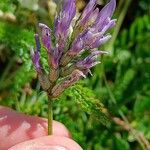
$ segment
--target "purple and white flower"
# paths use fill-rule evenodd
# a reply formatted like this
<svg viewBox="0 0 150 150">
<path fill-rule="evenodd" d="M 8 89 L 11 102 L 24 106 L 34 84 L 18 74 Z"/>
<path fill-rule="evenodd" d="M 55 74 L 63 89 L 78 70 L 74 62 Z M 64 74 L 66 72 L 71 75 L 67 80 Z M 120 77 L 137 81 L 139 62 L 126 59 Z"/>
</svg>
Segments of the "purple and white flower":
<svg viewBox="0 0 150 150">
<path fill-rule="evenodd" d="M 49 86 L 49 92 L 55 97 L 59 96 L 65 89 L 73 84 L 83 77 L 89 72 L 92 67 L 100 63 L 97 57 L 108 52 L 100 51 L 97 49 L 103 44 L 107 42 L 111 37 L 111 35 L 105 32 L 110 29 L 116 24 L 116 19 L 111 19 L 115 10 L 116 6 L 116 0 L 111 0 L 100 12 L 96 5 L 96 0 L 91 0 L 85 8 L 79 19 L 78 19 L 73 27 L 73 31 L 70 36 L 69 30 L 76 15 L 76 0 L 64 0 L 64 2 L 62 10 L 56 18 L 54 25 L 54 31 L 51 30 L 47 25 L 40 23 L 39 26 L 41 33 L 41 41 L 43 46 L 47 51 L 48 55 L 48 59 L 50 71 L 45 79 L 50 80 L 46 83 L 49 83 L 53 86 Z M 32 51 L 32 60 L 35 67 L 39 75 L 40 71 L 41 73 L 42 68 L 40 60 L 40 48 L 41 46 L 39 36 L 38 34 L 35 34 L 35 38 L 36 44 L 35 50 Z M 71 70 L 70 75 L 63 76 L 61 73 L 62 70 Z M 52 41 L 52 33 L 55 39 L 55 45 Z M 81 54 L 85 53 L 86 56 Z"/>
</svg>

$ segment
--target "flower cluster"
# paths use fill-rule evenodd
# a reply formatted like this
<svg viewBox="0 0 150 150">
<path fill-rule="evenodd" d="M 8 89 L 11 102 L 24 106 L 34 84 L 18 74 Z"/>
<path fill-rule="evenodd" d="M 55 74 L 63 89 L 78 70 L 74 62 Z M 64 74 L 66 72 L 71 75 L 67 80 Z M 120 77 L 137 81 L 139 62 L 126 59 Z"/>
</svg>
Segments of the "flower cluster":
<svg viewBox="0 0 150 150">
<path fill-rule="evenodd" d="M 111 19 L 116 6 L 116 0 L 111 0 L 100 12 L 96 5 L 96 0 L 91 0 L 85 8 L 82 14 L 77 18 L 76 15 L 76 0 L 64 0 L 63 8 L 59 15 L 55 18 L 54 32 L 49 27 L 44 24 L 40 23 L 39 27 L 41 31 L 41 38 L 37 33 L 35 36 L 36 48 L 32 52 L 32 60 L 37 72 L 42 88 L 48 93 L 51 98 L 55 98 L 59 96 L 65 89 L 72 85 L 76 82 L 83 77 L 85 78 L 88 73 L 90 73 L 90 69 L 97 64 L 100 63 L 97 58 L 99 56 L 108 52 L 97 50 L 101 45 L 105 43 L 111 38 L 111 34 L 106 34 L 106 31 L 114 26 L 116 21 L 115 19 Z M 49 70 L 49 75 L 45 72 L 40 61 L 40 51 L 41 47 L 40 42 L 41 40 L 43 47 L 47 50 Z M 52 41 L 52 36 L 54 38 Z"/>
</svg>

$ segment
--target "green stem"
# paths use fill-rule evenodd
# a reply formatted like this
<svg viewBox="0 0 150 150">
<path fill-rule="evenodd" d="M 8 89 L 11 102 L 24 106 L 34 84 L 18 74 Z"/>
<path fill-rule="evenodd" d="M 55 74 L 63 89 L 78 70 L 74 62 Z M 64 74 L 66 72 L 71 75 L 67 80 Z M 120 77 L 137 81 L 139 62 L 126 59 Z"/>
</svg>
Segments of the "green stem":
<svg viewBox="0 0 150 150">
<path fill-rule="evenodd" d="M 16 110 L 19 112 L 21 112 L 20 105 L 17 95 L 15 93 L 14 97 L 15 95 L 16 106 Z"/>
<path fill-rule="evenodd" d="M 53 117 L 53 113 L 52 106 L 53 102 L 51 98 L 48 96 L 48 135 L 52 135 L 52 131 L 53 125 L 52 127 Z"/>
<path fill-rule="evenodd" d="M 126 0 L 124 4 L 124 6 L 120 14 L 115 28 L 113 34 L 109 45 L 108 46 L 108 50 L 109 48 L 112 52 L 113 46 L 114 44 L 118 35 L 122 24 L 126 15 L 128 8 L 129 7 L 132 0 Z M 121 1 L 121 3 L 120 6 L 122 3 Z"/>
</svg>

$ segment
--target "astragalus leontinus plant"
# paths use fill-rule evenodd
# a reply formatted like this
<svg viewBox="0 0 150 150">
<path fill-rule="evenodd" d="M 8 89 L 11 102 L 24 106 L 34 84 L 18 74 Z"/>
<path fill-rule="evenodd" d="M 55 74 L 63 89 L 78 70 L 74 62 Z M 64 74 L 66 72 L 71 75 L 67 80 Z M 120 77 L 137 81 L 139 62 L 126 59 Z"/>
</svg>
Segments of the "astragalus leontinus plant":
<svg viewBox="0 0 150 150">
<path fill-rule="evenodd" d="M 39 27 L 41 32 L 40 37 L 39 34 L 35 34 L 35 38 L 36 46 L 34 50 L 32 50 L 32 60 L 35 67 L 38 75 L 39 81 L 43 90 L 47 93 L 48 97 L 48 134 L 52 134 L 52 101 L 60 95 L 67 88 L 71 86 L 75 83 L 82 78 L 86 78 L 87 74 L 92 72 L 89 70 L 94 66 L 100 63 L 97 57 L 103 54 L 107 54 L 107 52 L 99 50 L 100 46 L 105 43 L 111 38 L 111 34 L 106 34 L 106 31 L 111 28 L 115 25 L 116 20 L 111 18 L 114 12 L 116 5 L 116 0 L 111 0 L 100 12 L 96 5 L 96 0 L 91 0 L 85 8 L 82 14 L 77 17 L 76 12 L 76 0 L 64 0 L 62 9 L 56 18 L 54 24 L 54 31 L 50 29 L 46 24 L 39 23 Z M 46 49 L 48 58 L 49 74 L 43 69 L 41 61 L 40 62 L 41 44 L 42 42 L 42 46 Z"/>
</svg>

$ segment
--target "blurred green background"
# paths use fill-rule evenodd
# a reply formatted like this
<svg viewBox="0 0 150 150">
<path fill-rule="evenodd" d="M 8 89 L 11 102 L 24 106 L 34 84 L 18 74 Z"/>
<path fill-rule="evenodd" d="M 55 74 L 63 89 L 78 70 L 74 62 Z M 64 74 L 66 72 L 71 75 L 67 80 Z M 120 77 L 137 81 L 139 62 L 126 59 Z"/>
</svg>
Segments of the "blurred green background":
<svg viewBox="0 0 150 150">
<path fill-rule="evenodd" d="M 92 70 L 93 76 L 90 76 L 66 91 L 64 93 L 58 100 L 54 102 L 54 119 L 64 123 L 68 128 L 72 134 L 74 140 L 78 142 L 85 150 L 132 150 L 150 149 L 150 144 L 147 142 L 150 141 L 150 4 L 149 0 L 117 0 L 117 8 L 114 17 L 118 19 L 117 25 L 111 32 L 113 36 L 110 42 L 101 48 L 110 52 L 110 55 L 103 58 L 101 58 L 102 64 L 98 65 Z M 42 22 L 48 24 L 51 28 L 53 25 L 53 21 L 56 10 L 60 7 L 61 1 L 57 0 L 52 1 L 48 0 L 1 0 L 0 3 L 0 105 L 7 106 L 27 114 L 47 117 L 47 99 L 45 93 L 42 92 L 38 81 L 36 73 L 32 65 L 30 55 L 30 47 L 34 47 L 34 40 L 33 36 L 37 29 L 38 22 Z M 79 13 L 83 10 L 88 1 L 81 0 L 77 0 L 77 4 Z M 101 8 L 108 0 L 99 0 L 97 7 Z M 46 63 L 46 59 L 43 58 L 42 62 Z"/>
</svg>

